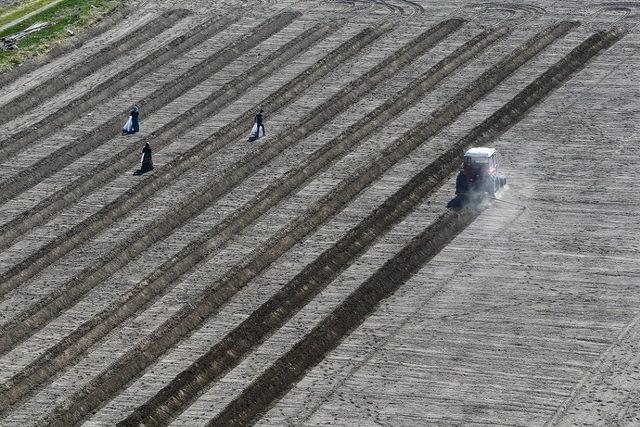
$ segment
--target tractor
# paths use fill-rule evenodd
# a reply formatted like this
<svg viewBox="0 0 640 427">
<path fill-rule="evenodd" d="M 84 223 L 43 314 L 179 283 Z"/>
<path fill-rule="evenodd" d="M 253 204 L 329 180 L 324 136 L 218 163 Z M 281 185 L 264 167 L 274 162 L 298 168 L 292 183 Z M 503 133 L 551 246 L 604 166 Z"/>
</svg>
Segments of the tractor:
<svg viewBox="0 0 640 427">
<path fill-rule="evenodd" d="M 456 179 L 456 201 L 458 205 L 470 201 L 475 203 L 479 203 L 487 197 L 494 198 L 499 191 L 506 185 L 506 177 L 498 173 L 497 153 L 495 149 L 482 147 L 472 148 L 465 152 L 462 165 Z"/>
</svg>

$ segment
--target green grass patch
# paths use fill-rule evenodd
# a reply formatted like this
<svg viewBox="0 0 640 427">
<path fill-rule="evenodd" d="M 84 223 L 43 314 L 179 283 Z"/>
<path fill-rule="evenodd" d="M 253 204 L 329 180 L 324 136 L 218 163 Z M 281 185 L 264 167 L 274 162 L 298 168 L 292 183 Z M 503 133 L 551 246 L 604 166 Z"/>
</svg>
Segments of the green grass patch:
<svg viewBox="0 0 640 427">
<path fill-rule="evenodd" d="M 31 34 L 16 42 L 18 49 L 6 51 L 0 51 L 0 73 L 19 64 L 28 58 L 46 53 L 56 44 L 70 36 L 66 30 L 70 30 L 77 34 L 80 30 L 89 26 L 127 0 L 64 0 L 51 8 L 36 14 L 15 25 L 0 32 L 0 39 L 9 35 L 17 33 L 38 22 L 51 22 L 51 26 Z M 22 13 L 22 9 L 19 5 L 12 13 L 20 13 L 21 17 L 30 12 Z M 36 0 L 40 7 L 52 0 Z M 30 7 L 32 2 L 28 2 L 24 7 Z"/>
<path fill-rule="evenodd" d="M 30 13 L 52 2 L 52 0 L 33 0 L 27 1 L 23 0 L 15 3 L 5 8 L 5 10 L 0 9 L 0 27 L 5 25 Z"/>
</svg>

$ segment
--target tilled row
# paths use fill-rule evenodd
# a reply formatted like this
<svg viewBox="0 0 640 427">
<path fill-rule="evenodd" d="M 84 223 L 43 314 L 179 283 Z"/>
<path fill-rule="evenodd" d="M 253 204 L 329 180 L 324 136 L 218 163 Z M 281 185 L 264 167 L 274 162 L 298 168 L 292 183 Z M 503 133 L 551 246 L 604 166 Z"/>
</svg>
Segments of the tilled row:
<svg viewBox="0 0 640 427">
<path fill-rule="evenodd" d="M 232 99 L 240 95 L 241 91 L 249 87 L 286 63 L 296 55 L 337 29 L 339 25 L 318 24 L 293 39 L 244 73 L 230 81 L 207 98 L 157 131 L 142 139 L 142 141 L 154 141 L 155 147 L 161 147 L 169 143 L 172 135 L 178 134 L 187 128 L 205 119 L 209 114 L 213 114 L 221 109 Z M 55 304 L 55 309 L 46 302 L 55 301 L 55 297 L 43 301 L 24 312 L 15 320 L 0 327 L 0 354 L 4 353 L 26 336 L 35 332 L 35 328 L 44 322 L 43 309 L 49 313 L 45 318 L 50 319 L 61 310 L 60 304 Z M 110 159 L 105 162 L 105 169 L 111 164 L 116 164 L 108 170 L 113 171 L 114 167 L 121 166 L 127 166 L 139 158 L 138 149 L 136 146 L 126 149 L 117 157 L 121 160 L 119 164 Z M 59 292 L 64 296 L 66 305 L 72 304 L 77 299 L 68 297 L 67 293 Z M 171 126 L 172 122 L 178 129 Z M 67 203 L 69 198 L 64 198 Z"/>
<path fill-rule="evenodd" d="M 324 288 L 340 271 L 380 235 L 412 210 L 415 204 L 425 196 L 424 189 L 432 190 L 431 180 L 420 179 L 391 198 L 369 218 L 310 265 L 229 334 L 209 352 L 203 356 L 186 371 L 180 375 L 146 404 L 135 411 L 123 424 L 130 425 L 141 423 L 148 425 L 164 424 L 187 406 L 202 390 L 209 383 L 237 364 L 251 348 L 256 346 Z M 481 34 L 461 47 L 424 74 L 394 98 L 386 102 L 332 141 L 344 143 L 355 138 L 362 140 L 385 123 L 380 116 L 387 116 L 386 112 L 391 112 L 388 120 L 408 105 L 403 102 L 424 95 L 422 91 L 415 93 L 415 88 L 425 85 L 430 89 L 441 79 L 463 64 L 497 39 L 508 32 L 504 28 Z M 321 153 L 331 153 L 331 148 L 325 146 L 312 155 L 295 172 L 302 175 L 308 169 L 317 170 L 319 163 L 323 164 Z M 279 188 L 286 188 L 285 195 L 291 192 L 287 181 L 280 180 L 264 190 L 257 199 L 277 193 Z M 424 192 L 417 195 L 407 196 L 410 187 L 415 192 L 416 186 Z M 211 236 L 222 235 L 224 231 L 219 231 Z M 347 258 L 344 248 L 350 246 Z M 202 247 L 207 242 L 201 241 L 198 246 Z M 173 275 L 170 280 L 176 280 L 177 276 Z"/>
<path fill-rule="evenodd" d="M 417 147 L 426 139 L 435 134 L 491 90 L 521 65 L 526 62 L 551 43 L 571 29 L 575 24 L 565 22 L 544 30 L 505 58 L 437 110 L 432 117 L 407 133 L 387 149 L 370 164 L 358 169 L 353 175 L 258 248 L 204 292 L 198 301 L 181 309 L 146 339 L 125 354 L 100 375 L 91 381 L 47 417 L 47 422 L 69 423 L 78 421 L 89 411 L 114 394 L 171 347 L 196 329 L 242 287 L 301 239 L 344 208 L 345 204 L 396 163 Z"/>
<path fill-rule="evenodd" d="M 38 85 L 31 88 L 2 106 L 3 114 L 0 118 L 0 124 L 4 124 L 13 118 L 32 108 L 60 91 L 108 64 L 134 48 L 156 36 L 183 18 L 189 15 L 189 11 L 181 9 L 177 9 L 164 12 L 157 18 L 131 32 L 124 35 L 119 39 L 84 60 L 67 69 L 62 73 L 44 81 Z M 0 147 L 1 151 L 0 160 L 8 158 L 4 154 L 5 142 Z M 119 73 L 119 79 L 124 76 Z"/>
<path fill-rule="evenodd" d="M 57 315 L 62 309 L 67 308 L 114 271 L 126 264 L 133 257 L 147 248 L 154 242 L 169 234 L 177 227 L 202 211 L 214 201 L 229 191 L 235 185 L 288 146 L 310 134 L 375 86 L 439 41 L 452 31 L 458 28 L 461 22 L 456 22 L 451 25 L 444 23 L 426 32 L 392 55 L 369 72 L 354 81 L 323 104 L 317 107 L 297 123 L 289 127 L 283 137 L 258 150 L 258 154 L 252 153 L 230 168 L 238 177 L 234 180 L 229 180 L 229 174 L 222 174 L 222 178 L 216 177 L 201 190 L 148 226 L 140 230 L 121 244 L 110 255 L 110 259 L 106 259 L 74 278 L 70 285 L 42 300 L 22 315 L 6 329 L 3 338 L 5 343 L 20 335 L 17 330 L 33 330 L 34 326 L 42 324 L 50 315 Z"/>
<path fill-rule="evenodd" d="M 326 317 L 309 333 L 246 388 L 219 413 L 206 424 L 210 426 L 239 426 L 250 425 L 252 421 L 261 415 L 312 367 L 321 361 L 329 351 L 336 347 L 341 339 L 358 326 L 375 308 L 380 301 L 390 295 L 452 240 L 477 217 L 478 212 L 470 209 L 465 209 L 459 212 L 449 210 L 445 212 L 407 245 L 394 257 L 388 261 L 372 276 L 363 283 L 342 303 Z M 138 425 L 135 421 L 130 423 L 128 418 L 122 425 Z M 273 312 L 272 317 L 279 317 L 279 313 Z"/>
<path fill-rule="evenodd" d="M 227 193 L 240 182 L 287 147 L 310 134 L 327 121 L 345 109 L 353 102 L 377 84 L 411 61 L 416 53 L 427 49 L 436 40 L 459 26 L 461 21 L 449 21 L 441 24 L 431 32 L 416 40 L 384 60 L 369 72 L 350 83 L 321 107 L 317 107 L 303 119 L 288 127 L 282 137 L 267 145 L 262 145 L 236 162 L 220 175 L 179 205 L 175 206 L 160 219 L 142 229 L 121 243 L 91 268 L 86 270 L 74 279 L 72 288 L 80 290 L 79 284 L 90 277 L 92 282 L 96 283 L 100 280 L 98 272 L 107 277 L 134 256 L 210 205 L 214 200 Z M 141 185 L 141 189 L 123 200 L 129 206 L 138 201 L 143 202 L 162 185 L 166 185 L 195 162 L 209 155 L 238 137 L 239 123 L 235 121 L 195 147 L 172 166 L 164 167 L 164 175 L 156 174 L 151 176 L 152 184 Z M 371 38 L 384 29 L 380 28 L 367 36 Z M 275 110 L 286 105 L 271 106 Z"/>
<path fill-rule="evenodd" d="M 110 316 L 115 308 L 107 310 L 100 316 L 86 323 L 49 352 L 49 356 L 39 359 L 13 381 L 3 387 L 3 397 L 0 401 L 7 406 L 0 406 L 0 412 L 23 397 L 37 385 L 51 376 L 58 370 L 71 363 L 87 348 L 102 337 L 123 320 L 127 315 L 121 319 L 118 315 L 110 317 L 111 321 L 107 322 L 105 316 Z M 348 40 L 266 99 L 262 101 L 275 111 L 282 108 L 301 95 L 304 89 L 320 79 L 343 62 L 355 55 L 391 28 L 386 25 L 368 28 Z M 166 173 L 173 171 L 177 175 L 199 161 L 201 157 L 207 157 L 207 150 L 211 150 L 212 143 L 228 137 L 229 142 L 246 131 L 246 115 L 252 114 L 255 110 L 250 108 L 242 117 L 219 131 L 211 138 L 192 148 L 189 153 L 173 162 L 174 167 L 165 168 Z M 46 312 L 47 305 L 56 299 L 51 298 L 34 309 L 33 315 L 42 312 L 41 319 L 34 324 L 24 324 L 29 328 L 19 334 L 31 333 L 30 329 L 39 327 L 48 318 L 52 316 L 51 306 Z M 64 297 L 59 300 L 63 307 L 72 305 L 64 302 L 68 295 L 61 293 L 58 297 Z M 167 184 L 175 177 L 173 173 L 156 188 Z M 55 353 L 55 360 L 43 366 L 44 361 Z M 150 177 L 162 177 L 161 173 Z M 123 202 L 130 200 L 124 196 Z M 13 327 L 21 327 L 17 322 Z M 139 191 L 134 188 L 131 193 Z"/>
<path fill-rule="evenodd" d="M 359 255 L 372 239 L 368 234 L 385 224 L 383 215 L 398 209 L 401 205 L 415 206 L 431 191 L 443 183 L 457 169 L 465 148 L 474 145 L 484 145 L 496 138 L 522 119 L 527 112 L 584 66 L 590 59 L 619 40 L 623 35 L 615 31 L 597 33 L 585 41 L 530 84 L 504 106 L 469 133 L 435 161 L 421 171 L 371 215 L 323 254 L 238 327 L 227 336 L 189 368 L 178 376 L 148 403 L 125 420 L 124 424 L 143 422 L 147 424 L 160 423 L 182 408 L 189 397 L 198 394 L 211 381 L 225 372 L 230 364 L 234 366 L 251 348 L 256 346 L 309 301 Z M 447 211 L 410 242 L 396 255 L 351 293 L 347 299 L 246 388 L 211 421 L 209 425 L 245 425 L 263 413 L 310 369 L 318 363 L 346 336 L 365 320 L 380 302 L 391 295 L 427 262 L 443 249 L 447 244 L 478 216 L 480 212 L 469 208 L 464 208 L 459 212 Z"/>
<path fill-rule="evenodd" d="M 88 172 L 78 177 L 69 184 L 43 200 L 34 207 L 22 213 L 0 227 L 0 250 L 7 248 L 19 237 L 29 230 L 42 224 L 59 212 L 97 188 L 106 184 L 131 167 L 139 160 L 139 145 L 148 142 L 153 143 L 154 151 L 158 152 L 171 143 L 176 136 L 197 125 L 209 117 L 217 113 L 240 96 L 243 92 L 285 65 L 288 61 L 337 29 L 340 24 L 318 24 L 292 40 L 232 80 L 228 82 L 199 103 L 141 139 L 138 144 L 129 146 L 98 165 L 95 171 Z M 248 116 L 253 111 L 247 111 L 241 118 L 251 120 Z"/>
<path fill-rule="evenodd" d="M 18 152 L 28 149 L 34 143 L 49 135 L 58 131 L 84 113 L 115 94 L 129 87 L 146 75 L 150 73 L 207 39 L 227 28 L 236 21 L 237 17 L 230 16 L 219 18 L 212 18 L 197 26 L 194 32 L 190 31 L 175 38 L 167 44 L 155 49 L 150 53 L 91 89 L 80 96 L 72 99 L 65 105 L 52 112 L 44 118 L 4 140 L 0 146 L 0 161 L 5 161 Z M 85 139 L 107 131 L 111 138 L 119 127 L 107 128 L 108 125 L 122 119 L 124 112 L 94 129 L 84 133 L 83 138 L 79 138 L 75 142 L 84 143 Z M 23 190 L 17 189 L 6 192 L 0 192 L 0 202 L 4 202 Z M 32 167 L 41 167 L 47 160 L 46 158 L 36 163 Z M 170 82 L 162 87 L 166 91 L 172 86 L 174 82 Z M 9 184 L 18 178 L 13 177 L 5 181 Z M 30 168 L 20 173 L 25 177 L 29 172 Z M 62 151 L 58 151 L 51 154 L 53 156 Z M 26 184 L 25 189 L 33 185 Z"/>
<path fill-rule="evenodd" d="M 5 276 L 10 282 L 6 281 L 0 286 L 7 291 L 18 285 L 44 267 L 57 259 L 62 255 L 87 240 L 142 203 L 159 190 L 172 183 L 185 172 L 219 149 L 246 132 L 246 118 L 251 116 L 256 109 L 248 109 L 240 118 L 228 124 L 171 162 L 156 173 L 147 176 L 139 183 L 100 211 L 59 237 L 32 256 L 25 262 L 20 264 Z M 390 30 L 390 26 L 382 25 L 372 28 L 368 28 L 356 35 L 296 77 L 277 91 L 262 101 L 269 104 L 275 112 L 301 95 L 306 88 L 332 70 L 345 60 L 355 55 L 381 35 Z M 16 270 L 20 276 L 15 278 Z M 39 268 L 34 269 L 34 262 Z M 29 270 L 23 271 L 23 266 Z"/>
<path fill-rule="evenodd" d="M 182 373 L 146 404 L 137 409 L 124 423 L 164 424 L 168 419 L 184 409 L 207 385 L 239 363 L 249 351 L 256 347 L 327 286 L 333 279 L 362 253 L 383 233 L 406 216 L 420 202 L 443 183 L 458 167 L 462 152 L 467 146 L 480 144 L 480 134 L 485 142 L 496 137 L 507 128 L 497 126 L 499 120 L 516 111 L 514 104 L 522 105 L 520 95 L 476 128 L 439 158 L 420 172 L 381 206 L 306 268 L 207 353 Z M 532 85 L 522 92 L 529 96 Z M 511 126 L 521 115 L 517 117 L 511 117 Z"/>
<path fill-rule="evenodd" d="M 163 170 L 148 176 L 101 210 L 47 244 L 21 262 L 13 266 L 0 277 L 0 296 L 5 294 L 49 265 L 77 246 L 138 206 L 153 193 L 171 182 L 200 159 L 200 155 L 212 149 L 212 144 L 201 143 L 167 165 Z M 283 26 L 298 14 L 288 13 L 279 15 L 260 26 L 250 35 L 224 49 L 224 54 L 215 54 L 188 72 L 189 75 L 196 74 L 192 79 L 186 78 L 171 89 L 175 91 L 177 86 L 193 85 L 197 84 L 196 80 L 204 80 L 211 71 L 208 67 L 219 69 L 241 54 L 243 46 L 247 44 L 253 45 L 268 37 L 265 32 L 275 32 L 273 21 Z M 232 130 L 239 134 L 243 129 L 235 120 L 232 125 L 226 126 L 205 142 L 217 141 Z M 298 86 L 288 86 L 284 93 L 297 94 Z M 86 151 L 87 147 L 76 150 L 76 154 L 80 155 L 79 151 Z M 64 150 L 73 150 L 73 147 L 63 147 Z M 174 97 L 180 96 L 177 92 L 170 95 Z M 305 87 L 304 83 L 298 81 L 299 86 Z M 322 68 L 323 63 L 315 71 Z M 163 99 L 168 94 L 162 94 Z M 65 162 L 66 157 L 60 160 Z M 63 199 L 57 202 L 64 203 Z M 112 129 L 107 133 L 112 134 Z"/>
<path fill-rule="evenodd" d="M 149 115 L 180 96 L 186 91 L 194 87 L 239 57 L 246 51 L 256 46 L 266 39 L 279 31 L 301 15 L 299 12 L 286 11 L 268 19 L 256 28 L 249 34 L 220 51 L 213 54 L 177 78 L 175 78 L 137 102 Z M 65 145 L 46 157 L 38 161 L 30 167 L 2 182 L 0 192 L 0 203 L 4 203 L 21 192 L 28 189 L 67 166 L 76 160 L 117 135 L 121 125 L 122 118 L 127 114 L 125 110 L 95 128 L 87 132 L 75 141 Z M 230 26 L 235 18 L 221 18 L 220 24 L 220 30 Z M 175 59 L 175 51 L 169 49 L 160 57 L 166 60 Z M 191 37 L 187 37 L 184 43 L 191 44 L 194 39 L 200 39 L 199 33 L 195 33 Z M 143 76 L 136 71 L 132 73 L 135 79 Z M 200 33 L 206 33 L 210 32 L 203 29 Z M 219 27 L 215 24 L 214 29 Z"/>
<path fill-rule="evenodd" d="M 196 265 L 216 252 L 236 233 L 253 222 L 267 210 L 310 179 L 313 175 L 340 157 L 346 154 L 369 135 L 416 102 L 445 77 L 477 55 L 481 51 L 507 33 L 505 29 L 484 32 L 466 43 L 419 78 L 398 94 L 389 100 L 304 160 L 302 164 L 270 185 L 255 198 L 240 208 L 226 220 L 214 227 L 201 238 L 191 243 L 141 282 L 130 292 L 122 297 L 115 305 L 104 311 L 82 326 L 85 335 L 89 328 L 99 324 L 103 334 L 107 332 L 106 324 L 112 327 L 138 311 L 149 305 L 172 287 L 181 276 L 189 271 Z M 19 321 L 14 322 L 2 332 L 2 348 L 11 346 L 34 332 L 34 322 L 21 316 Z M 54 360 L 70 342 L 66 341 L 53 348 L 31 366 L 42 366 L 41 360 Z M 50 314 L 59 312 L 59 307 L 43 307 Z M 29 381 L 23 376 L 20 381 L 34 383 L 35 371 Z M 89 342 L 84 340 L 85 349 Z M 72 335 L 77 336 L 79 329 Z M 26 368 L 25 373 L 32 369 Z"/>
</svg>

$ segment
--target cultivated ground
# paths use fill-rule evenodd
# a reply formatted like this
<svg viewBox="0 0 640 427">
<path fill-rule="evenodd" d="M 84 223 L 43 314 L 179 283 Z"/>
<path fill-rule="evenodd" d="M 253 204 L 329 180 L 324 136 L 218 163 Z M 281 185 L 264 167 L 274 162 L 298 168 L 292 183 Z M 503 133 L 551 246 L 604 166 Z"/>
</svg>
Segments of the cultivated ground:
<svg viewBox="0 0 640 427">
<path fill-rule="evenodd" d="M 141 424 L 382 425 L 595 425 L 640 424 L 640 243 L 640 198 L 634 172 L 638 169 L 640 2 L 309 1 L 225 2 L 135 1 L 49 58 L 0 77 L 0 425 Z M 496 146 L 509 184 L 503 196 L 480 210 L 447 211 L 461 154 L 468 146 Z M 141 134 L 125 137 L 118 134 L 132 104 L 141 106 Z M 267 137 L 247 143 L 254 113 L 265 108 Z M 134 177 L 145 141 L 154 148 L 154 172 Z"/>
</svg>

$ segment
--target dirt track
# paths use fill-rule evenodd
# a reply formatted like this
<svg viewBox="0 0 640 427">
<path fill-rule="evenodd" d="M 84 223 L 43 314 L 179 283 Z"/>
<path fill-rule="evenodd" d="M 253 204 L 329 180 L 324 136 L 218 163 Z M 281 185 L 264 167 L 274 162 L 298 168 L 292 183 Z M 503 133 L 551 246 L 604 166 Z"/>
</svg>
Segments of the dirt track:
<svg viewBox="0 0 640 427">
<path fill-rule="evenodd" d="M 240 11 L 220 1 L 217 18 L 206 5 L 192 0 L 174 12 L 170 3 L 150 1 L 131 4 L 140 13 L 94 30 L 90 35 L 19 74 L 1 76 L 0 159 L 0 221 L 0 421 L 3 425 L 138 422 L 224 425 L 252 420 L 265 424 L 561 424 L 638 422 L 637 392 L 638 278 L 638 203 L 630 171 L 637 168 L 638 35 L 639 4 L 630 2 L 583 6 L 547 0 L 533 4 L 441 2 L 264 2 Z M 445 213 L 463 148 L 478 145 L 497 146 L 510 184 L 504 196 L 480 213 Z M 142 134 L 125 138 L 117 135 L 133 102 L 142 106 Z M 267 110 L 267 138 L 245 142 L 253 115 L 261 105 Z M 133 178 L 143 141 L 153 146 L 155 171 Z M 142 47 L 128 62 L 119 55 L 125 39 Z"/>
</svg>

